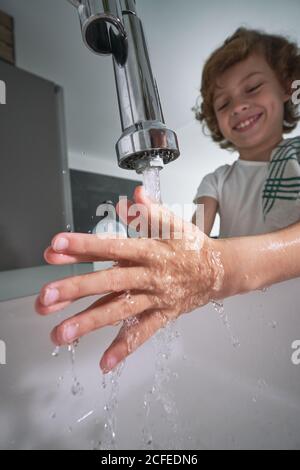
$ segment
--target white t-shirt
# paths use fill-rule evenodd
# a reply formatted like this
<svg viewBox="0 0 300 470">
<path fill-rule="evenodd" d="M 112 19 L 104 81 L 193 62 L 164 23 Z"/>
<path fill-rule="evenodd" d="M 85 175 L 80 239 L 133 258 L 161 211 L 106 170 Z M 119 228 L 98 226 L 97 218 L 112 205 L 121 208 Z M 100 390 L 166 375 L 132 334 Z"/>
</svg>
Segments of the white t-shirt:
<svg viewBox="0 0 300 470">
<path fill-rule="evenodd" d="M 282 140 L 272 152 L 270 162 L 258 162 L 238 160 L 231 165 L 224 165 L 204 177 L 198 189 L 194 203 L 202 196 L 209 196 L 217 200 L 219 204 L 218 211 L 220 215 L 220 238 L 261 234 L 274 231 L 300 221 L 300 137 Z"/>
</svg>

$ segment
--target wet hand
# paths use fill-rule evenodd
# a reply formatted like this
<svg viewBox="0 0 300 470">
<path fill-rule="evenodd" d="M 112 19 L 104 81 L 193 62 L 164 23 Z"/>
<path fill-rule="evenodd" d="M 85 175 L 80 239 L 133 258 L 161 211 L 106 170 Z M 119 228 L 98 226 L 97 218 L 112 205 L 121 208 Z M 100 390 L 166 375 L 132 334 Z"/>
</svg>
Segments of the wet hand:
<svg viewBox="0 0 300 470">
<path fill-rule="evenodd" d="M 136 239 L 111 239 L 87 234 L 65 233 L 56 235 L 50 247 L 45 250 L 44 257 L 49 264 L 68 264 L 85 262 L 110 261 L 116 262 L 112 268 L 101 271 L 66 278 L 44 286 L 36 300 L 35 310 L 43 316 L 59 311 L 79 299 L 93 295 L 103 296 L 83 311 L 64 321 L 51 332 L 52 341 L 57 345 L 69 344 L 92 331 L 110 325 L 116 325 L 123 321 L 123 325 L 114 341 L 105 352 L 100 362 L 101 367 L 105 373 L 112 369 L 168 322 L 207 303 L 212 299 L 220 298 L 219 293 L 221 289 L 224 274 L 217 242 L 207 237 L 194 225 L 179 219 L 162 206 L 152 204 L 141 188 L 136 188 L 135 201 L 145 207 L 150 215 L 148 223 L 149 230 L 156 223 L 159 228 L 159 236 L 166 232 L 166 226 L 170 230 L 167 239 L 140 238 Z M 119 208 L 120 215 L 124 208 Z"/>
</svg>

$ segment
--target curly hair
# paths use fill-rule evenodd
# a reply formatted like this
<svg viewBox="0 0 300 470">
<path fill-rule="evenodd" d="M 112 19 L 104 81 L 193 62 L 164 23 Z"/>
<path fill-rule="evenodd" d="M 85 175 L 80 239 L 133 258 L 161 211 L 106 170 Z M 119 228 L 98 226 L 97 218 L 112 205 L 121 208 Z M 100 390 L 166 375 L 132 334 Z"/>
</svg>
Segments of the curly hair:
<svg viewBox="0 0 300 470">
<path fill-rule="evenodd" d="M 260 30 L 249 29 L 241 27 L 236 30 L 234 34 L 226 39 L 221 47 L 215 50 L 204 64 L 200 94 L 197 103 L 193 109 L 196 119 L 201 122 L 204 135 L 206 126 L 209 130 L 213 141 L 218 142 L 220 147 L 224 149 L 236 150 L 234 144 L 225 139 L 219 128 L 218 123 L 213 104 L 213 97 L 216 85 L 217 78 L 230 67 L 243 60 L 247 59 L 250 54 L 255 53 L 263 54 L 268 64 L 275 73 L 279 82 L 287 93 L 292 95 L 292 91 L 291 86 L 293 81 L 300 79 L 300 50 L 297 44 L 280 35 L 272 35 Z M 297 126 L 300 117 L 297 113 L 298 105 L 293 103 L 291 99 L 284 104 L 284 111 L 283 132 L 286 133 L 292 132 Z M 202 103 L 198 102 L 202 97 Z"/>
</svg>

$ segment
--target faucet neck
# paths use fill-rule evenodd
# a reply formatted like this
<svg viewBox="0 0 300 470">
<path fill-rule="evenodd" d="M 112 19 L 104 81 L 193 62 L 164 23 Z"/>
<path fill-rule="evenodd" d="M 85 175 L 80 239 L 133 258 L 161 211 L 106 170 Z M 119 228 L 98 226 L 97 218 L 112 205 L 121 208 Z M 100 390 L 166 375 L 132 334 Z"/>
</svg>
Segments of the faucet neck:
<svg viewBox="0 0 300 470">
<path fill-rule="evenodd" d="M 137 169 L 139 161 L 158 163 L 157 154 L 166 163 L 175 159 L 179 156 L 178 144 L 176 134 L 165 126 L 157 85 L 153 74 L 142 24 L 136 10 L 136 0 L 68 0 L 72 5 L 77 6 L 82 30 L 83 39 L 88 48 L 98 55 L 113 55 L 113 61 L 122 129 L 123 133 L 116 145 L 117 154 L 120 168 Z"/>
</svg>

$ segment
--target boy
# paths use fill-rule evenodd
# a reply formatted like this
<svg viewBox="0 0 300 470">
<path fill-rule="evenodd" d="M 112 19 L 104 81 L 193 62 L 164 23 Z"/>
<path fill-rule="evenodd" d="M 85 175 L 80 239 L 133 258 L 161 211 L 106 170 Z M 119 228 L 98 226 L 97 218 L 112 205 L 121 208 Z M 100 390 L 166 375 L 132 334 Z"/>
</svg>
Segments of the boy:
<svg viewBox="0 0 300 470">
<path fill-rule="evenodd" d="M 194 202 L 198 204 L 204 204 L 205 213 L 204 230 L 206 234 L 210 234 L 217 211 L 220 215 L 220 238 L 260 234 L 270 232 L 287 226 L 300 220 L 300 137 L 283 140 L 283 134 L 295 129 L 300 118 L 297 114 L 297 104 L 293 103 L 292 96 L 293 92 L 292 85 L 295 80 L 300 78 L 300 53 L 297 45 L 280 36 L 269 35 L 259 31 L 240 28 L 212 54 L 206 63 L 203 71 L 201 91 L 203 100 L 200 108 L 195 109 L 197 119 L 206 124 L 214 141 L 219 142 L 221 148 L 239 152 L 239 159 L 231 165 L 223 165 L 214 172 L 204 177 L 198 189 Z"/>
</svg>

